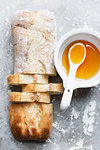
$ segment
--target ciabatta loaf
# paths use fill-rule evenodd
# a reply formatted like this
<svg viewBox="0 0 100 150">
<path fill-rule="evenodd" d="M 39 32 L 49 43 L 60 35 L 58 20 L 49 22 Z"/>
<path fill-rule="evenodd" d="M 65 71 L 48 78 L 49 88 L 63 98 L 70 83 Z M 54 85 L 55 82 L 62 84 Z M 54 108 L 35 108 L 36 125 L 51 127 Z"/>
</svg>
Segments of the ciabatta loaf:
<svg viewBox="0 0 100 150">
<path fill-rule="evenodd" d="M 25 92 L 49 92 L 51 94 L 62 94 L 63 90 L 63 85 L 59 83 L 50 83 L 48 84 L 32 84 L 22 85 L 22 91 Z"/>
<path fill-rule="evenodd" d="M 50 103 L 50 94 L 48 93 L 34 93 L 20 92 L 10 92 L 9 95 L 9 101 L 12 102 L 17 102 L 15 103 L 20 102 L 35 102 L 46 103 Z"/>
<path fill-rule="evenodd" d="M 39 74 L 56 75 L 56 71 L 54 65 L 53 57 L 56 44 L 56 30 L 55 19 L 52 13 L 48 11 L 36 11 L 32 12 L 26 11 L 20 11 L 15 17 L 12 25 L 13 39 L 14 43 L 15 59 L 15 64 L 14 73 L 35 74 Z"/>
<path fill-rule="evenodd" d="M 43 141 L 46 140 L 50 136 L 50 132 L 52 128 L 52 124 L 53 114 L 52 104 L 48 104 L 32 103 L 21 103 L 17 104 L 11 104 L 9 107 L 9 120 L 12 133 L 14 137 L 18 140 L 39 140 Z"/>
<path fill-rule="evenodd" d="M 48 76 L 46 75 L 31 75 L 17 74 L 12 74 L 14 75 L 9 75 L 7 79 L 8 83 L 8 84 L 15 85 L 29 84 L 32 83 L 48 83 Z"/>
</svg>

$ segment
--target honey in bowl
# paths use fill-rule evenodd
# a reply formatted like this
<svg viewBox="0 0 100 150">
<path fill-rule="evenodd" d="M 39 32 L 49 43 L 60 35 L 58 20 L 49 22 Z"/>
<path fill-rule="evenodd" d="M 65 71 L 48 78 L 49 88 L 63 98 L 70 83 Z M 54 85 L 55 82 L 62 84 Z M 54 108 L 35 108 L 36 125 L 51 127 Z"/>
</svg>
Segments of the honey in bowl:
<svg viewBox="0 0 100 150">
<path fill-rule="evenodd" d="M 65 69 L 67 74 L 69 73 L 69 67 L 68 54 L 69 50 L 73 45 L 77 43 L 81 43 L 85 45 L 86 49 L 86 57 L 84 61 L 79 67 L 76 74 L 76 78 L 84 79 L 88 79 L 93 77 L 100 69 L 100 53 L 96 46 L 91 43 L 87 41 L 81 40 L 77 41 L 75 41 L 71 43 L 66 47 L 62 56 L 62 64 Z M 76 55 L 75 51 L 73 51 L 71 58 L 71 59 L 73 62 L 74 63 L 78 63 L 80 60 L 81 58 L 82 60 L 83 52 L 79 50 L 81 48 L 79 47 L 77 47 L 78 52 L 79 51 L 79 55 Z"/>
</svg>

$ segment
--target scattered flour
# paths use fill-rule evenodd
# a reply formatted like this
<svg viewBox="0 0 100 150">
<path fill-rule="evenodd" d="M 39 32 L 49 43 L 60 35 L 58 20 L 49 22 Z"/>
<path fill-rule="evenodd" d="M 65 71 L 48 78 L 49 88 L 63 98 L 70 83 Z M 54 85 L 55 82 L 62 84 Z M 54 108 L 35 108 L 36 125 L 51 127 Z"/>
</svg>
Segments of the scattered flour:
<svg viewBox="0 0 100 150">
<path fill-rule="evenodd" d="M 7 18 L 5 20 L 8 24 L 9 19 Z"/>
<path fill-rule="evenodd" d="M 88 29 L 89 27 L 89 25 L 85 23 L 84 24 L 84 28 Z"/>
<path fill-rule="evenodd" d="M 68 149 L 71 150 L 81 150 L 79 149 L 83 148 L 83 140 L 82 139 L 80 140 L 75 144 L 76 145 Z"/>
<path fill-rule="evenodd" d="M 85 135 L 87 135 L 91 136 L 94 128 L 95 118 L 94 119 L 96 105 L 96 101 L 94 100 L 92 101 L 90 101 L 88 105 L 86 107 L 84 111 L 83 117 L 82 122 L 83 120 L 83 131 Z"/>
<path fill-rule="evenodd" d="M 45 3 L 48 3 L 48 0 L 44 0 Z"/>
<path fill-rule="evenodd" d="M 72 27 L 76 26 L 74 25 L 76 24 L 72 24 Z"/>
<path fill-rule="evenodd" d="M 74 107 L 72 107 L 72 108 L 71 120 L 73 120 L 73 118 L 76 119 L 78 119 L 79 115 L 79 112 L 76 111 Z"/>
<path fill-rule="evenodd" d="M 59 32 L 62 32 L 63 31 L 63 27 L 60 27 Z"/>
<path fill-rule="evenodd" d="M 70 129 L 73 124 L 73 119 L 78 119 L 78 118 L 80 114 L 78 111 L 76 111 L 74 107 L 72 107 L 71 116 Z"/>
<path fill-rule="evenodd" d="M 100 85 L 96 85 L 95 88 L 99 90 L 100 90 Z"/>
<path fill-rule="evenodd" d="M 64 18 L 68 21 L 71 20 L 67 17 Z"/>
<path fill-rule="evenodd" d="M 72 108 L 71 114 L 70 118 L 71 116 L 70 121 L 70 126 L 66 129 L 62 128 L 61 124 L 58 122 L 54 122 L 53 125 L 54 128 L 63 134 L 65 134 L 69 132 L 73 124 L 73 119 L 78 119 L 78 118 L 80 114 L 78 111 L 77 112 L 73 106 Z M 60 114 L 58 114 L 57 115 L 58 118 L 59 116 L 60 115 L 61 118 L 63 119 L 61 115 Z M 73 131 L 72 129 L 71 131 Z"/>
<path fill-rule="evenodd" d="M 26 18 L 20 17 L 19 21 L 20 19 L 20 21 L 24 21 L 28 22 L 29 20 L 29 18 L 27 16 Z"/>
<path fill-rule="evenodd" d="M 69 7 L 64 8 L 68 11 L 69 9 Z"/>
<path fill-rule="evenodd" d="M 99 85 L 94 86 L 97 88 L 99 88 Z"/>
<path fill-rule="evenodd" d="M 93 146 L 91 145 L 90 145 L 86 147 L 86 150 L 93 150 Z"/>
<path fill-rule="evenodd" d="M 53 125 L 54 128 L 60 132 L 64 134 L 68 133 L 68 129 L 64 129 L 59 126 L 59 122 L 54 122 Z"/>
</svg>

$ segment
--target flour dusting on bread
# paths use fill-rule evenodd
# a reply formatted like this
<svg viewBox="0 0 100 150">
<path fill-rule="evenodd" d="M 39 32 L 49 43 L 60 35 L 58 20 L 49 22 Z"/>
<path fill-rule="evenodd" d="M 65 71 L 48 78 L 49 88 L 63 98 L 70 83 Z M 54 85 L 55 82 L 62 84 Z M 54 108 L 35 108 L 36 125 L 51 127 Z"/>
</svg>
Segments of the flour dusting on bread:
<svg viewBox="0 0 100 150">
<path fill-rule="evenodd" d="M 25 11 L 27 12 L 22 12 L 18 13 L 14 20 L 12 27 L 14 41 L 15 59 L 15 73 L 24 73 L 33 74 L 31 73 L 38 74 L 43 74 L 56 75 L 56 72 L 54 66 L 53 57 L 56 44 L 56 28 L 55 19 L 52 12 L 46 11 L 41 11 L 29 12 Z"/>
</svg>

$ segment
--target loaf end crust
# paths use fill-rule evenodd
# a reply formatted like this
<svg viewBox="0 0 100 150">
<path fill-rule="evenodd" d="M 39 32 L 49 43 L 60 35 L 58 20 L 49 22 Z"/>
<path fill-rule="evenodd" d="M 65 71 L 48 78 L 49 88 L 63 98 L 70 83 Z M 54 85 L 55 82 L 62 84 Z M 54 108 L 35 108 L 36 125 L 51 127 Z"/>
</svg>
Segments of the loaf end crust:
<svg viewBox="0 0 100 150">
<path fill-rule="evenodd" d="M 18 104 L 11 104 L 9 107 L 9 120 L 12 133 L 15 138 L 16 139 L 20 141 L 23 140 L 35 140 L 44 141 L 48 139 L 49 138 L 52 127 L 53 112 L 52 108 L 52 104 L 48 104 L 32 103 L 20 103 Z"/>
</svg>

